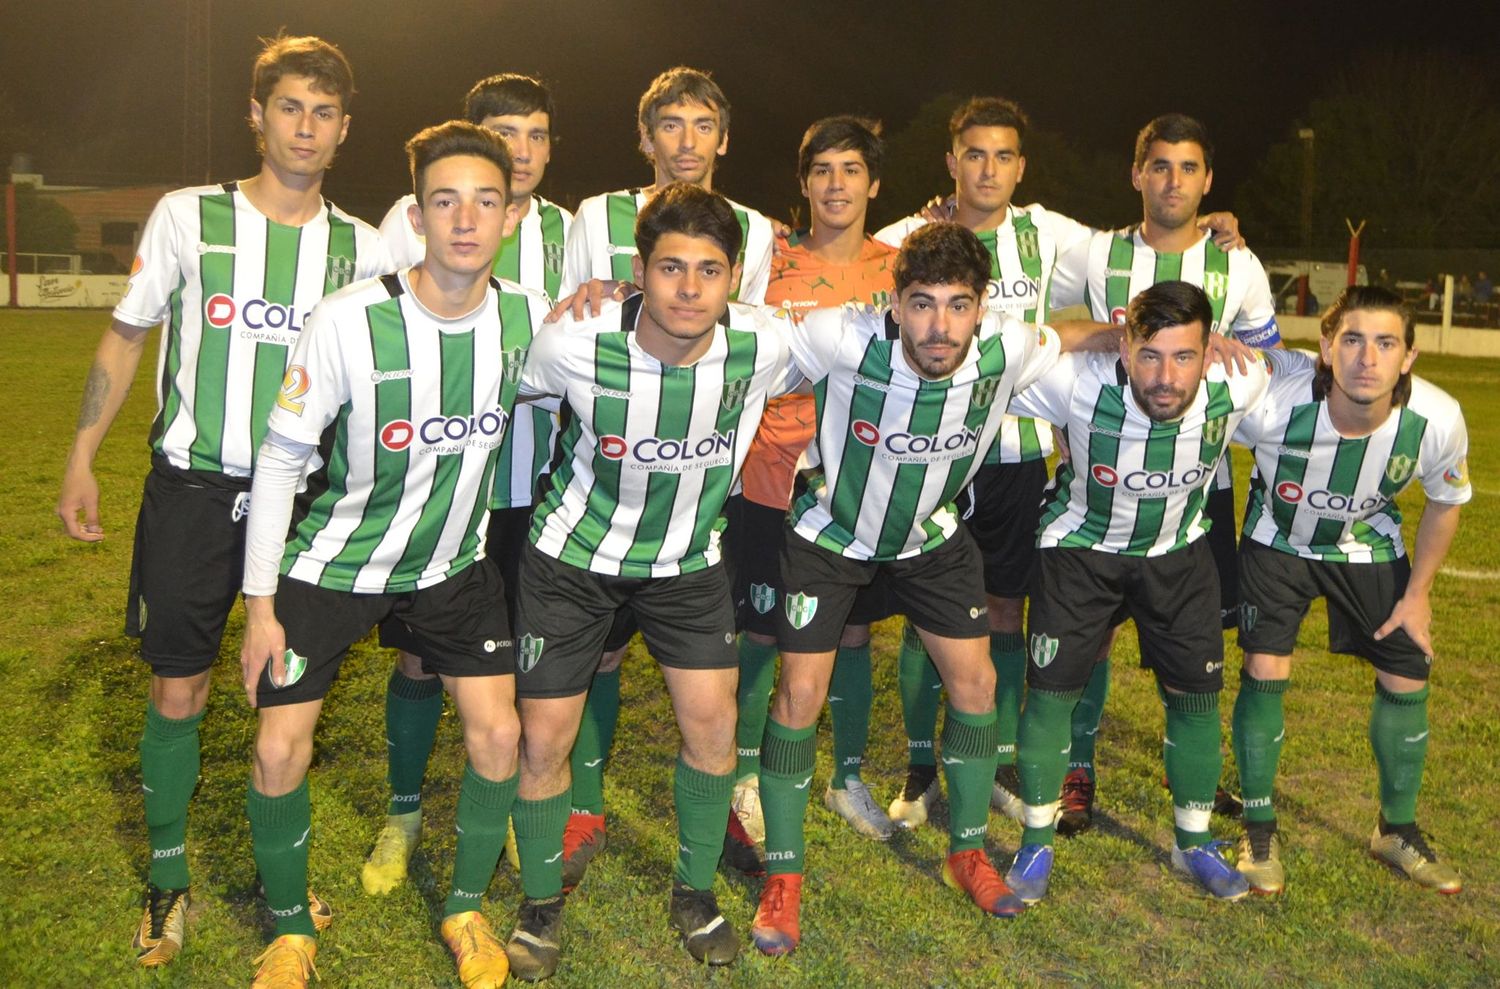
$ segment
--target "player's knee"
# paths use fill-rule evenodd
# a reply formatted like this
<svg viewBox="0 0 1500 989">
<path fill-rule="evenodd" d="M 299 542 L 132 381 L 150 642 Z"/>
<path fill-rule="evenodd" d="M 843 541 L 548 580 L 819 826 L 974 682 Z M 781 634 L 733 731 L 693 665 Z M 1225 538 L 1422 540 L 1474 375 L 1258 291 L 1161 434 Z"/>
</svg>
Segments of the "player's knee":
<svg viewBox="0 0 1500 989">
<path fill-rule="evenodd" d="M 1024 608 L 1024 599 L 988 596 L 987 600 L 988 618 L 990 631 L 1002 633 L 1019 633 L 1022 629 L 1022 623 Z"/>
<path fill-rule="evenodd" d="M 151 700 L 158 713 L 166 718 L 178 720 L 194 716 L 205 709 L 210 689 L 210 674 L 206 673 L 187 677 L 153 677 L 151 688 Z"/>
<path fill-rule="evenodd" d="M 412 680 L 427 680 L 432 678 L 432 674 L 424 672 L 421 657 L 401 649 L 398 653 L 397 666 L 402 675 Z"/>
<path fill-rule="evenodd" d="M 1284 680 L 1289 678 L 1291 669 L 1291 657 L 1266 654 L 1248 653 L 1244 657 L 1243 670 L 1251 679 L 1262 681 Z"/>
<path fill-rule="evenodd" d="M 598 668 L 597 673 L 609 673 L 619 669 L 625 656 L 628 646 L 604 653 Z"/>
<path fill-rule="evenodd" d="M 996 679 L 993 667 L 987 664 L 982 666 L 966 667 L 956 671 L 945 680 L 945 685 L 951 704 L 960 710 L 974 712 L 986 710 L 993 705 Z"/>
<path fill-rule="evenodd" d="M 778 684 L 775 706 L 779 715 L 778 720 L 790 727 L 803 727 L 815 721 L 826 696 L 826 687 L 822 680 L 808 672 L 799 671 L 783 665 L 781 678 Z"/>
<path fill-rule="evenodd" d="M 257 736 L 255 748 L 255 764 L 258 789 L 270 796 L 291 791 L 305 775 L 311 759 L 313 745 L 312 738 L 294 734 L 262 730 Z"/>
<path fill-rule="evenodd" d="M 465 726 L 465 744 L 471 758 L 481 757 L 488 761 L 500 758 L 514 763 L 521 736 L 520 721 L 512 714 L 508 717 L 501 713 L 481 723 Z"/>
</svg>

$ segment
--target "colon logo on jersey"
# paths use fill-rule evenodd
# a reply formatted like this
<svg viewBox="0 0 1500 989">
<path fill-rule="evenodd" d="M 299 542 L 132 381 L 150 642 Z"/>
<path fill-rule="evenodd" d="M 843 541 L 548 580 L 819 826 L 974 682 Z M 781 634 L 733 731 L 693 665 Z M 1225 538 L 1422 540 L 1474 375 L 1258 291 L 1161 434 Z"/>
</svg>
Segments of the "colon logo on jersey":
<svg viewBox="0 0 1500 989">
<path fill-rule="evenodd" d="M 880 431 L 875 425 L 865 420 L 855 420 L 851 425 L 851 431 L 858 441 L 868 446 L 876 446 L 880 440 Z"/>
<path fill-rule="evenodd" d="M 992 403 L 1000 382 L 1000 377 L 985 377 L 976 380 L 971 389 L 971 407 L 977 409 L 984 409 L 989 407 Z"/>
<path fill-rule="evenodd" d="M 723 384 L 721 396 L 721 405 L 724 410 L 731 411 L 742 405 L 750 384 L 750 378 L 747 376 L 727 381 Z"/>
<path fill-rule="evenodd" d="M 518 672 L 523 674 L 528 673 L 538 665 L 542 658 L 545 642 L 543 637 L 534 636 L 528 633 L 520 638 L 516 643 L 516 663 Z"/>
<path fill-rule="evenodd" d="M 1276 494 L 1279 499 L 1290 504 L 1296 504 L 1302 500 L 1304 492 L 1300 485 L 1292 481 L 1283 481 L 1276 485 Z"/>
<path fill-rule="evenodd" d="M 355 261 L 351 258 L 337 255 L 328 257 L 326 273 L 326 287 L 329 292 L 344 287 L 352 282 L 355 271 Z"/>
<path fill-rule="evenodd" d="M 813 619 L 817 611 L 819 600 L 816 596 L 810 596 L 800 592 L 785 597 L 785 612 L 788 620 L 795 629 L 805 628 Z"/>
<path fill-rule="evenodd" d="M 1059 646 L 1059 640 L 1041 633 L 1035 633 L 1030 638 L 1030 654 L 1033 662 L 1039 669 L 1044 668 L 1052 663 L 1056 656 Z"/>
<path fill-rule="evenodd" d="M 401 452 L 410 446 L 415 436 L 415 430 L 410 420 L 398 419 L 387 424 L 382 429 L 380 435 L 380 443 L 386 449 L 392 452 Z"/>
<path fill-rule="evenodd" d="M 1388 463 L 1385 473 L 1388 480 L 1394 485 L 1403 484 L 1411 475 L 1415 466 L 1415 459 L 1399 454 L 1392 457 Z"/>
<path fill-rule="evenodd" d="M 487 449 L 498 446 L 504 434 L 509 415 L 501 406 L 476 415 L 432 416 L 418 425 L 407 419 L 392 420 L 380 431 L 380 445 L 393 452 L 399 452 L 408 448 L 418 439 L 423 443 L 419 453 L 453 454 L 461 452 L 466 445 Z"/>
<path fill-rule="evenodd" d="M 750 591 L 750 597 L 751 603 L 757 613 L 762 615 L 766 614 L 774 607 L 776 595 L 775 589 L 765 584 L 751 584 Z"/>
<path fill-rule="evenodd" d="M 305 407 L 300 399 L 310 390 L 310 380 L 306 368 L 301 365 L 290 365 L 287 370 L 277 401 L 277 406 L 300 417 Z"/>
<path fill-rule="evenodd" d="M 1119 476 L 1115 470 L 1106 465 L 1098 464 L 1091 468 L 1090 473 L 1095 482 L 1106 487 L 1113 487 L 1118 484 Z"/>
<path fill-rule="evenodd" d="M 686 473 L 726 465 L 732 462 L 736 431 L 732 429 L 726 433 L 715 432 L 709 436 L 698 438 L 663 438 L 652 436 L 645 437 L 632 444 L 622 437 L 615 435 L 601 436 L 599 442 L 600 454 L 609 460 L 622 460 L 629 454 L 635 469 L 680 473 Z"/>
<path fill-rule="evenodd" d="M 233 323 L 237 310 L 236 305 L 233 298 L 223 293 L 212 295 L 204 304 L 204 319 L 212 326 L 219 329 L 227 328 Z"/>
</svg>

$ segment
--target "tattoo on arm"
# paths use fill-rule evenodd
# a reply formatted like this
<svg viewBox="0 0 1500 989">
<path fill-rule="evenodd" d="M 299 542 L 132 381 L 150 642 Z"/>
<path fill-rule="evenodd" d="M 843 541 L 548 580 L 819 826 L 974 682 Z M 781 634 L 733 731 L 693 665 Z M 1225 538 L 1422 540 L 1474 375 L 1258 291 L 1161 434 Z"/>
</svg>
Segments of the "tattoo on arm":
<svg viewBox="0 0 1500 989">
<path fill-rule="evenodd" d="M 93 364 L 87 378 L 77 424 L 79 430 L 89 428 L 97 423 L 103 411 L 111 384 L 109 374 L 103 364 L 96 360 Z"/>
</svg>

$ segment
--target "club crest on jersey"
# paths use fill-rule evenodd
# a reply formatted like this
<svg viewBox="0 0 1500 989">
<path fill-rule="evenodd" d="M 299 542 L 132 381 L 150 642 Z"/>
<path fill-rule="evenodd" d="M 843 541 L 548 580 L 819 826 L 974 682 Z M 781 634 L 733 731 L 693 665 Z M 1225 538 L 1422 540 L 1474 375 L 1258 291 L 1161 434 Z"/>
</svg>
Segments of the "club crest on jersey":
<svg viewBox="0 0 1500 989">
<path fill-rule="evenodd" d="M 518 385 L 523 371 L 527 355 L 527 348 L 515 348 L 511 350 L 502 351 L 501 357 L 503 378 L 507 385 Z"/>
<path fill-rule="evenodd" d="M 799 592 L 785 598 L 785 610 L 787 618 L 794 628 L 799 630 L 806 627 L 813 619 L 818 607 L 818 598 Z"/>
<path fill-rule="evenodd" d="M 326 273 L 326 281 L 329 292 L 350 284 L 353 280 L 355 272 L 355 264 L 354 259 L 340 255 L 328 257 Z"/>
<path fill-rule="evenodd" d="M 1444 472 L 1443 478 L 1446 483 L 1456 487 L 1462 487 L 1467 485 L 1469 480 L 1468 475 L 1466 458 L 1464 458 Z"/>
<path fill-rule="evenodd" d="M 1390 458 L 1385 473 L 1386 478 L 1394 485 L 1403 484 L 1411 475 L 1415 466 L 1415 459 L 1399 454 Z"/>
<path fill-rule="evenodd" d="M 302 679 L 308 667 L 308 658 L 297 653 L 292 648 L 287 648 L 284 653 L 285 673 L 280 683 L 275 683 L 273 677 L 273 685 L 280 688 L 290 687 Z"/>
<path fill-rule="evenodd" d="M 1027 259 L 1038 258 L 1040 254 L 1038 233 L 1035 227 L 1028 224 L 1024 227 L 1017 226 L 1015 233 L 1017 249 L 1020 256 Z"/>
<path fill-rule="evenodd" d="M 776 596 L 775 589 L 765 584 L 755 583 L 750 586 L 750 597 L 751 603 L 757 613 L 762 615 L 766 614 L 774 607 Z"/>
<path fill-rule="evenodd" d="M 975 409 L 986 409 L 991 405 L 998 389 L 1000 377 L 988 376 L 976 380 L 971 389 L 971 407 Z"/>
<path fill-rule="evenodd" d="M 721 396 L 721 405 L 724 410 L 731 411 L 742 404 L 750 386 L 749 376 L 726 381 L 723 386 Z"/>
<path fill-rule="evenodd" d="M 1219 446 L 1223 443 L 1228 417 L 1220 416 L 1205 421 L 1202 430 L 1204 442 L 1212 446 Z"/>
<path fill-rule="evenodd" d="M 277 400 L 277 406 L 297 416 L 302 415 L 306 404 L 300 400 L 310 389 L 310 379 L 306 368 L 301 365 L 290 365 L 287 370 Z"/>
<path fill-rule="evenodd" d="M 534 636 L 528 633 L 520 638 L 516 643 L 516 663 L 519 673 L 528 673 L 537 666 L 542 657 L 545 641 L 543 637 Z"/>
<path fill-rule="evenodd" d="M 1223 299 L 1227 296 L 1228 276 L 1222 272 L 1204 272 L 1202 287 L 1204 291 L 1211 299 Z"/>
<path fill-rule="evenodd" d="M 547 273 L 557 275 L 561 273 L 563 267 L 564 253 L 564 245 L 560 243 L 544 242 L 542 247 L 544 267 Z"/>
<path fill-rule="evenodd" d="M 1041 633 L 1035 633 L 1030 638 L 1030 652 L 1033 663 L 1040 669 L 1050 665 L 1055 658 L 1059 647 L 1059 640 Z"/>
</svg>

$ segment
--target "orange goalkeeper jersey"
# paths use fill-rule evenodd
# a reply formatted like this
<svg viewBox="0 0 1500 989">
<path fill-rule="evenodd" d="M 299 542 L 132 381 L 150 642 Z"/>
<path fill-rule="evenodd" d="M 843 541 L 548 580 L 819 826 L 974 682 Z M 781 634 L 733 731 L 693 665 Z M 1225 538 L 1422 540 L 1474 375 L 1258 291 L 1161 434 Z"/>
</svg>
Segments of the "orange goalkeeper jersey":
<svg viewBox="0 0 1500 989">
<path fill-rule="evenodd" d="M 881 306 L 888 305 L 893 286 L 892 273 L 896 250 L 867 236 L 859 258 L 851 263 L 828 263 L 816 257 L 794 237 L 777 241 L 765 303 L 792 315 L 814 308 L 838 307 L 847 303 Z M 809 395 L 789 395 L 769 401 L 740 476 L 745 497 L 756 503 L 783 510 L 788 507 L 798 460 L 814 436 L 815 420 L 814 399 Z"/>
</svg>

